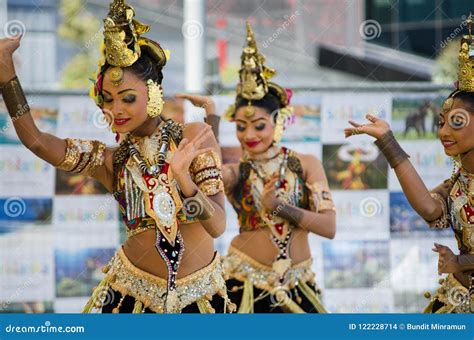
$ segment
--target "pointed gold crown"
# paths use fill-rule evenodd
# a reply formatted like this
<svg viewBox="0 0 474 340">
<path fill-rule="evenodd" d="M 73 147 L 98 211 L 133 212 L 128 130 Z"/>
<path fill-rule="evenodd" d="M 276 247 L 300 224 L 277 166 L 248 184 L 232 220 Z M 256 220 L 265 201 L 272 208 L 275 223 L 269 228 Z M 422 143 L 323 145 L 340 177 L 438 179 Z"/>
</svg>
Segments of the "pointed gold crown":
<svg viewBox="0 0 474 340">
<path fill-rule="evenodd" d="M 247 22 L 247 29 L 246 46 L 244 46 L 241 58 L 241 68 L 239 72 L 240 82 L 237 87 L 237 94 L 241 96 L 241 97 L 250 101 L 262 99 L 268 92 L 268 80 L 275 75 L 275 70 L 264 65 L 265 61 L 265 57 L 259 52 L 251 25 Z"/>
<path fill-rule="evenodd" d="M 268 93 L 272 93 L 279 101 L 281 109 L 285 107 L 289 104 L 288 94 L 285 89 L 278 85 L 268 80 L 277 74 L 273 68 L 266 67 L 265 62 L 265 56 L 259 52 L 251 24 L 247 20 L 246 27 L 247 35 L 246 42 L 241 55 L 241 67 L 239 71 L 239 76 L 240 80 L 236 90 L 237 95 L 236 99 L 236 103 L 242 98 L 249 101 L 249 107 L 252 101 L 256 101 L 265 97 Z M 225 112 L 226 119 L 233 120 L 235 113 L 235 103 Z"/>
<path fill-rule="evenodd" d="M 461 45 L 459 55 L 459 65 L 458 82 L 459 80 L 458 89 L 466 92 L 474 92 L 474 37 L 471 30 L 472 29 L 473 17 L 470 13 L 469 17 L 465 22 L 468 28 L 468 34 L 463 36 L 461 40 Z"/>
<path fill-rule="evenodd" d="M 143 48 L 148 48 L 152 56 L 160 66 L 165 66 L 167 58 L 165 53 L 159 44 L 147 38 L 141 37 L 142 35 L 150 30 L 150 26 L 141 23 L 134 19 L 135 15 L 135 11 L 133 7 L 125 3 L 125 0 L 114 0 L 110 5 L 109 12 L 104 22 L 105 60 L 111 65 L 117 67 L 127 67 L 132 65 L 137 61 L 141 54 Z"/>
<path fill-rule="evenodd" d="M 147 50 L 148 54 L 156 63 L 160 68 L 164 67 L 169 57 L 169 50 L 163 50 L 157 42 L 140 36 L 150 30 L 150 26 L 141 23 L 134 19 L 135 14 L 135 10 L 123 0 L 114 0 L 110 5 L 108 14 L 104 21 L 104 41 L 101 47 L 101 58 L 98 63 L 98 69 L 92 77 L 91 80 L 93 84 L 90 89 L 89 96 L 100 106 L 103 102 L 102 93 L 102 68 L 106 62 L 113 67 L 122 68 L 128 67 L 134 64 L 140 57 L 143 51 Z"/>
</svg>

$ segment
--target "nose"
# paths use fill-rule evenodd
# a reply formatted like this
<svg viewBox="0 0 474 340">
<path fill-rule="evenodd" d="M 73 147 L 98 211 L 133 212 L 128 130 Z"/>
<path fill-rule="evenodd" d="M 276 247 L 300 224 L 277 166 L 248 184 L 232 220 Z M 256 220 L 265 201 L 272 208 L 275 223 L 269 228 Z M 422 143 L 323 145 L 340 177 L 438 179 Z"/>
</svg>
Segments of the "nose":
<svg viewBox="0 0 474 340">
<path fill-rule="evenodd" d="M 247 129 L 245 137 L 246 140 L 255 140 L 256 138 L 256 136 L 255 129 L 254 129 L 250 127 L 250 128 Z"/>
<path fill-rule="evenodd" d="M 447 121 L 446 123 L 444 123 L 442 127 L 438 129 L 438 136 L 440 139 L 444 139 L 450 136 L 450 129 L 451 129 Z"/>
<path fill-rule="evenodd" d="M 116 100 L 113 103 L 112 108 L 112 112 L 114 117 L 118 117 L 123 113 L 122 110 L 121 106 L 120 101 Z"/>
</svg>

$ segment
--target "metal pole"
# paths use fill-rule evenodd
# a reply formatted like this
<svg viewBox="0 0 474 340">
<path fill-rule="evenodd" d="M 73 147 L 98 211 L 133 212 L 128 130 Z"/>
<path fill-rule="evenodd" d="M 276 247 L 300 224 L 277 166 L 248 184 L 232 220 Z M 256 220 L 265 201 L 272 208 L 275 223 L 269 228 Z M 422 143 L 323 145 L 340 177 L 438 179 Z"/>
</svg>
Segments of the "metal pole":
<svg viewBox="0 0 474 340">
<path fill-rule="evenodd" d="M 3 37 L 4 37 L 4 35 L 3 31 L 8 19 L 7 12 L 7 0 L 0 0 L 0 36 Z"/>
<path fill-rule="evenodd" d="M 206 54 L 206 48 L 205 41 L 206 37 L 205 26 L 205 4 L 204 0 L 184 0 L 184 20 L 182 28 L 182 32 L 184 37 L 185 51 L 185 88 L 188 93 L 194 93 L 205 94 L 205 76 Z"/>
</svg>

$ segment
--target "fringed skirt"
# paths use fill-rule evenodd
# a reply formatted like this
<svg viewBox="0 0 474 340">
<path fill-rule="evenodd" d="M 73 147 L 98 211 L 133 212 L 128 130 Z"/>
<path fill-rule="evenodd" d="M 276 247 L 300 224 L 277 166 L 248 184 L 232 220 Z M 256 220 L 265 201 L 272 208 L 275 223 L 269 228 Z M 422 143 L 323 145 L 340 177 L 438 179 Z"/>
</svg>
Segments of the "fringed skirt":
<svg viewBox="0 0 474 340">
<path fill-rule="evenodd" d="M 278 275 L 271 267 L 261 264 L 235 248 L 230 246 L 228 255 L 223 258 L 223 264 L 229 297 L 237 306 L 239 313 L 327 313 L 320 300 L 320 291 L 317 287 L 314 280 L 315 275 L 311 269 L 312 259 L 308 260 L 292 266 L 285 275 L 284 281 L 280 282 Z"/>
<path fill-rule="evenodd" d="M 84 308 L 83 313 L 90 313 L 94 308 L 104 313 L 199 313 L 232 312 L 235 307 L 228 298 L 220 258 L 217 253 L 209 265 L 191 274 L 176 281 L 176 288 L 171 296 L 167 289 L 167 283 L 165 279 L 156 276 L 142 270 L 133 265 L 120 248 L 103 270 L 106 276 L 95 289 L 91 297 Z"/>
<path fill-rule="evenodd" d="M 424 296 L 430 299 L 429 305 L 424 309 L 424 313 L 474 313 L 474 294 L 470 294 L 469 289 L 465 287 L 455 278 L 453 274 L 449 274 L 447 277 L 439 280 L 440 286 L 433 297 L 428 291 Z"/>
</svg>

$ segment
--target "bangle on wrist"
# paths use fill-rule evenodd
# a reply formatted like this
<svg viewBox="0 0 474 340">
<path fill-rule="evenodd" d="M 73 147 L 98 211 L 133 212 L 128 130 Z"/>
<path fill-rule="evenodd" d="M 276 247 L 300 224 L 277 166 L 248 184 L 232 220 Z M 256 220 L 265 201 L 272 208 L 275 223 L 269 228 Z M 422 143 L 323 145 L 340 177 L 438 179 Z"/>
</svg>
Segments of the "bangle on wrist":
<svg viewBox="0 0 474 340">
<path fill-rule="evenodd" d="M 383 154 L 392 168 L 394 168 L 410 156 L 402 149 L 400 145 L 395 138 L 391 130 L 387 132 L 381 138 L 376 140 L 375 143 L 376 145 Z"/>
</svg>

